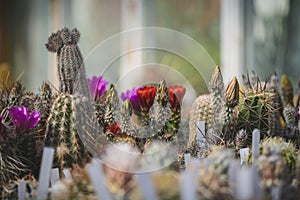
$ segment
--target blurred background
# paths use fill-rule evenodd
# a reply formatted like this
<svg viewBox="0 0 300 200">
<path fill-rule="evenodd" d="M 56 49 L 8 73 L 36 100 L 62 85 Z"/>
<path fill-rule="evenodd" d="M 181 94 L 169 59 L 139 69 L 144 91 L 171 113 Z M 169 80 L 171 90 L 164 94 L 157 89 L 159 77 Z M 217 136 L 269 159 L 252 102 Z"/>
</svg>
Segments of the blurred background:
<svg viewBox="0 0 300 200">
<path fill-rule="evenodd" d="M 38 91 L 42 81 L 49 80 L 53 85 L 57 85 L 56 64 L 55 56 L 47 51 L 44 45 L 50 33 L 55 31 L 65 26 L 72 28 L 76 26 L 81 33 L 79 45 L 84 57 L 98 44 L 104 41 L 111 36 L 120 32 L 141 27 L 161 27 L 178 31 L 192 38 L 203 46 L 214 62 L 221 67 L 226 83 L 234 76 L 241 77 L 241 75 L 253 69 L 258 73 L 263 80 L 275 72 L 280 75 L 284 73 L 290 77 L 295 86 L 300 73 L 300 1 L 296 0 L 178 0 L 86 0 L 0 0 L 0 63 L 1 79 L 5 79 L 7 70 L 10 70 L 14 79 L 20 79 L 28 90 Z M 190 68 L 184 59 L 170 56 L 167 52 L 163 52 L 157 57 L 156 62 L 173 67 L 180 67 L 180 71 L 188 71 Z M 205 92 L 208 88 L 203 87 L 195 93 L 198 94 Z M 196 84 L 197 80 L 190 80 Z"/>
</svg>

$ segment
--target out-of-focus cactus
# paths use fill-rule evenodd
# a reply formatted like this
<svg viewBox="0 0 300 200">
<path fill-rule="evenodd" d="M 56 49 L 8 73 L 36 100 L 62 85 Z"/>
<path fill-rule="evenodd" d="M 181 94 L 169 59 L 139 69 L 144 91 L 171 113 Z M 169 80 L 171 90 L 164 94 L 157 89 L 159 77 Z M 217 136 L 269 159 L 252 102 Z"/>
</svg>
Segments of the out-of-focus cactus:
<svg viewBox="0 0 300 200">
<path fill-rule="evenodd" d="M 80 165 L 84 164 L 85 157 L 85 153 L 83 144 L 80 139 L 78 135 L 76 127 L 75 114 L 75 109 L 73 103 L 72 95 L 68 94 L 60 94 L 55 100 L 51 109 L 49 117 L 47 121 L 47 135 L 45 143 L 46 146 L 54 147 L 56 152 L 55 153 L 55 161 L 54 165 L 58 167 L 65 168 L 71 168 L 75 163 Z"/>
<path fill-rule="evenodd" d="M 222 147 L 213 147 L 211 152 L 209 154 L 206 159 L 207 162 L 201 162 L 197 177 L 198 183 L 198 187 L 197 185 L 198 192 L 203 199 L 231 199 L 233 198 L 232 194 L 232 190 L 229 184 L 229 177 L 228 173 L 231 164 L 234 159 L 234 153 L 231 151 Z"/>
<path fill-rule="evenodd" d="M 285 142 L 283 138 L 277 137 L 267 138 L 260 143 L 260 155 L 255 163 L 255 167 L 256 167 L 259 173 L 260 179 L 260 184 L 262 188 L 269 195 L 268 191 L 273 187 L 280 186 L 287 189 L 292 186 L 291 185 L 294 176 L 296 172 L 296 164 L 297 154 L 295 146 L 291 143 Z"/>
<path fill-rule="evenodd" d="M 287 104 L 293 105 L 293 87 L 291 81 L 289 79 L 286 75 L 282 75 L 281 80 L 281 87 L 284 103 L 285 101 L 285 105 L 289 105 Z"/>
<path fill-rule="evenodd" d="M 266 92 L 274 93 L 273 94 L 272 98 L 274 110 L 274 112 L 270 114 L 272 115 L 274 115 L 269 117 L 269 132 L 271 136 L 277 136 L 281 135 L 283 129 L 286 124 L 285 125 L 283 114 L 283 105 L 280 93 L 279 92 L 278 83 L 279 85 L 279 79 L 277 74 L 275 72 L 270 78 L 266 86 Z"/>
</svg>

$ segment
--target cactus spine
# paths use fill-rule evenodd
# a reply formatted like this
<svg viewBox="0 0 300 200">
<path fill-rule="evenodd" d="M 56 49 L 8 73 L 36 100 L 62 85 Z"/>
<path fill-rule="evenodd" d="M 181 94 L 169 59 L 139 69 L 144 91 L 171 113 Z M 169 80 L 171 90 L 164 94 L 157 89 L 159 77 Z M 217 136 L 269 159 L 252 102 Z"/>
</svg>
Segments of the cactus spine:
<svg viewBox="0 0 300 200">
<path fill-rule="evenodd" d="M 47 121 L 47 136 L 45 144 L 49 146 L 54 147 L 56 151 L 55 154 L 55 165 L 64 168 L 68 168 L 72 167 L 76 163 L 81 165 L 84 158 L 84 148 L 82 143 L 79 137 L 76 129 L 74 107 L 72 103 L 72 95 L 68 94 L 60 94 L 54 102 L 52 107 L 51 112 Z"/>
</svg>

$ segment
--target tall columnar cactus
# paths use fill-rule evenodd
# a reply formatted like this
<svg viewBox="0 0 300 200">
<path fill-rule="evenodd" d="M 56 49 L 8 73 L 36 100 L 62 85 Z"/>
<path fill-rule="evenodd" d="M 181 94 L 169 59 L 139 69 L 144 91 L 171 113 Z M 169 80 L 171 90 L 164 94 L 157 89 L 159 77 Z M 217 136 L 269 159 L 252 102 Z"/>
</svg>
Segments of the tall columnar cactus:
<svg viewBox="0 0 300 200">
<path fill-rule="evenodd" d="M 79 92 L 85 96 L 90 97 L 89 89 L 88 88 L 83 60 L 81 53 L 77 44 L 80 38 L 80 34 L 77 29 L 69 30 L 68 28 L 64 28 L 54 33 L 48 38 L 48 42 L 45 47 L 51 52 L 57 53 L 57 65 L 60 84 L 60 92 L 65 93 L 74 94 L 75 90 Z"/>
<path fill-rule="evenodd" d="M 63 28 L 50 36 L 46 45 L 46 48 L 51 52 L 57 53 L 57 66 L 60 84 L 60 92 L 53 103 L 50 114 L 47 121 L 47 131 L 46 144 L 55 148 L 56 151 L 55 164 L 61 167 L 72 167 L 73 164 L 82 164 L 84 157 L 84 147 L 82 142 L 79 137 L 76 127 L 76 111 L 80 109 L 88 113 L 92 113 L 88 104 L 90 103 L 91 97 L 85 73 L 85 69 L 82 56 L 77 45 L 80 35 L 77 29 L 70 30 L 67 28 Z M 82 101 L 82 104 L 74 104 L 73 99 L 77 96 L 85 97 L 88 101 Z M 84 129 L 81 134 L 84 136 L 86 130 Z M 79 113 L 78 118 L 82 117 Z M 81 105 L 81 107 L 75 106 L 77 105 Z M 80 127 L 83 124 L 79 124 Z"/>
<path fill-rule="evenodd" d="M 73 103 L 72 95 L 68 94 L 60 94 L 56 99 L 53 104 L 49 117 L 47 121 L 47 135 L 45 143 L 46 146 L 54 147 L 56 151 L 55 152 L 55 166 L 63 168 L 71 168 L 75 164 L 82 165 L 85 158 L 84 155 L 85 153 L 83 144 L 80 139 L 76 130 L 75 111 Z"/>
</svg>

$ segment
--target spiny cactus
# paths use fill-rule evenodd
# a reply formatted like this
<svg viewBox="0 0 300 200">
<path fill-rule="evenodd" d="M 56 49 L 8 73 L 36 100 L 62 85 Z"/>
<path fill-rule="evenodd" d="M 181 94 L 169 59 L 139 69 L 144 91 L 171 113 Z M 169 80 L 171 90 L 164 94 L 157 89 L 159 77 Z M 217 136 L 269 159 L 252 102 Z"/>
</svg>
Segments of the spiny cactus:
<svg viewBox="0 0 300 200">
<path fill-rule="evenodd" d="M 104 121 L 105 127 L 114 123 L 115 123 L 117 117 L 119 113 L 117 111 L 119 108 L 119 101 L 117 92 L 114 86 L 112 85 L 111 85 L 109 90 L 107 94 L 106 103 L 106 105 L 104 117 Z"/>
<path fill-rule="evenodd" d="M 51 109 L 49 117 L 47 121 L 47 137 L 45 143 L 46 146 L 54 147 L 56 151 L 55 154 L 55 166 L 63 168 L 68 168 L 73 167 L 73 164 L 83 164 L 84 156 L 84 147 L 78 135 L 76 128 L 75 113 L 75 108 L 74 110 L 72 95 L 68 94 L 60 94 L 55 100 Z"/>
<path fill-rule="evenodd" d="M 239 103 L 239 84 L 236 77 L 234 77 L 229 83 L 226 89 L 224 97 L 225 97 L 225 107 L 223 107 L 223 110 L 221 110 L 224 121 L 223 131 L 221 136 L 225 143 L 230 145 L 234 142 L 236 133 L 237 133 L 237 112 L 236 107 Z"/>
<path fill-rule="evenodd" d="M 206 130 L 208 130 L 212 128 L 214 128 L 215 123 L 214 122 L 221 124 L 220 122 L 219 122 L 222 118 L 218 115 L 223 112 L 214 113 L 213 108 L 218 109 L 216 110 L 221 109 L 222 105 L 222 102 L 224 102 L 224 93 L 223 89 L 224 89 L 223 79 L 221 73 L 220 68 L 217 66 L 212 76 L 211 81 L 209 85 L 211 94 L 203 94 L 196 98 L 192 105 L 190 115 L 190 120 L 189 124 L 190 130 L 190 134 L 189 138 L 188 147 L 194 146 L 196 145 L 197 131 L 197 124 L 196 126 L 197 121 L 205 121 L 205 126 Z M 218 106 L 218 101 L 220 101 L 220 106 Z"/>
<path fill-rule="evenodd" d="M 2 190 L 3 191 L 5 187 L 9 182 L 11 180 L 15 180 L 16 178 L 20 177 L 25 174 L 30 172 L 30 168 L 23 163 L 21 157 L 18 153 L 17 144 L 15 140 L 11 139 L 4 141 L 0 141 L 0 191 Z"/>
<path fill-rule="evenodd" d="M 76 91 L 79 92 L 85 96 L 90 97 L 90 95 L 85 74 L 85 70 L 82 56 L 78 46 L 77 46 L 80 36 L 80 34 L 77 29 L 69 30 L 68 28 L 64 28 L 54 33 L 48 38 L 48 42 L 45 47 L 51 52 L 57 53 L 57 65 L 60 84 L 60 92 L 65 93 L 74 94 L 76 87 Z"/>
<path fill-rule="evenodd" d="M 235 108 L 238 103 L 239 93 L 239 87 L 237 79 L 233 78 L 226 88 L 226 91 L 224 91 L 223 79 L 221 73 L 220 68 L 216 67 L 215 71 L 212 76 L 210 84 L 210 94 L 200 95 L 193 103 L 191 108 L 189 125 L 190 127 L 190 134 L 188 144 L 189 149 L 192 145 L 196 145 L 197 131 L 197 127 L 196 125 L 197 121 L 205 121 L 205 127 L 206 131 L 213 130 L 211 137 L 215 137 L 212 135 L 217 135 L 223 139 L 228 140 L 228 137 L 233 131 L 231 139 L 233 142 L 235 133 L 232 129 L 234 126 L 236 114 L 235 113 Z M 207 138 L 209 136 L 206 134 Z M 228 141 L 225 142 L 228 143 Z"/>
<path fill-rule="evenodd" d="M 272 93 L 261 92 L 253 91 L 249 91 L 248 93 L 243 95 L 239 106 L 238 123 L 238 129 L 244 129 L 247 133 L 249 136 L 249 138 L 252 138 L 251 134 L 255 128 L 259 129 L 261 132 L 261 136 L 262 138 L 268 135 L 269 127 L 269 117 L 270 117 L 274 116 L 271 114 L 275 111 L 274 110 L 272 102 Z"/>
<path fill-rule="evenodd" d="M 258 162 L 255 162 L 255 166 L 257 169 L 261 178 L 260 177 L 260 182 L 262 189 L 267 190 L 275 186 L 282 185 L 282 186 L 291 184 L 292 178 L 296 172 L 296 163 L 297 153 L 294 144 L 287 142 L 285 142 L 283 138 L 277 137 L 271 138 L 266 138 L 260 142 L 260 155 L 258 158 Z M 249 154 L 248 161 L 251 161 L 251 154 Z"/>
<path fill-rule="evenodd" d="M 222 128 L 224 123 L 223 112 L 225 106 L 224 95 L 224 86 L 222 74 L 220 68 L 217 66 L 212 76 L 211 80 L 209 84 L 209 90 L 211 97 L 211 108 L 213 112 L 212 113 L 212 122 L 214 131 L 220 134 L 222 132 Z"/>
</svg>

